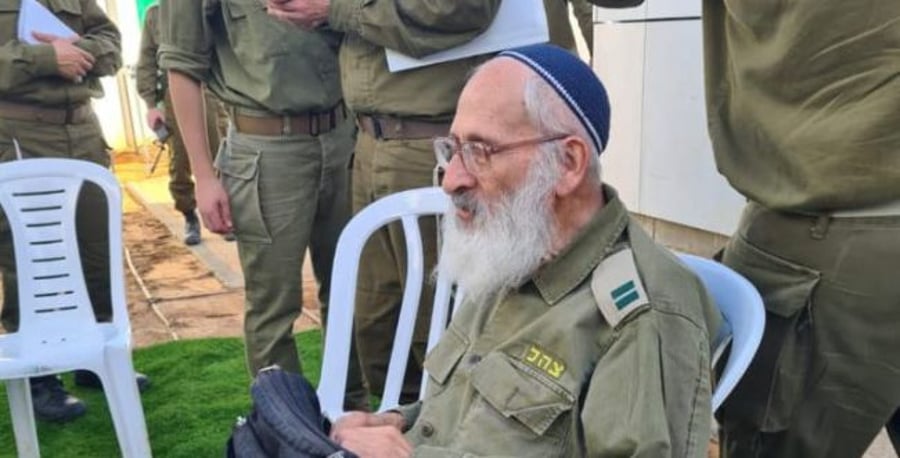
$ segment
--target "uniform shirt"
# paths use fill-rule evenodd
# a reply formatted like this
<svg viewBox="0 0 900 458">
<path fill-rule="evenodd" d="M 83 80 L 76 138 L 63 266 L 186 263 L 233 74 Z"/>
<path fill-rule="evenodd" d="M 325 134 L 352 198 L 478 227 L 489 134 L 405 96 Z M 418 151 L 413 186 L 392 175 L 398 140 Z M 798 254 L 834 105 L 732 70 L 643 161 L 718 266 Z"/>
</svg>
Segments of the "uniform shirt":
<svg viewBox="0 0 900 458">
<path fill-rule="evenodd" d="M 55 54 L 51 44 L 31 45 L 18 40 L 17 35 L 20 0 L 0 0 L 0 100 L 59 108 L 74 106 L 87 102 L 92 97 L 102 97 L 103 93 L 98 77 L 112 75 L 121 67 L 121 39 L 118 29 L 98 6 L 95 0 L 37 0 L 82 38 L 74 44 L 91 54 L 95 59 L 94 67 L 86 74 L 81 83 L 76 83 L 58 75 Z"/>
<path fill-rule="evenodd" d="M 450 121 L 455 110 L 457 100 L 469 72 L 490 56 L 481 56 L 428 66 L 391 74 L 386 65 L 385 47 L 411 56 L 420 57 L 463 44 L 480 34 L 491 24 L 501 0 L 463 0 L 441 1 L 401 0 L 331 0 L 329 22 L 331 27 L 346 33 L 340 55 L 342 81 L 347 104 L 355 112 L 365 114 L 378 114 L 441 121 Z"/>
<path fill-rule="evenodd" d="M 838 0 L 704 0 L 704 19 L 708 120 L 718 167 L 734 187 L 751 199 L 773 209 L 809 213 L 866 206 L 900 200 L 900 19 L 900 0 L 857 2 Z"/>
<path fill-rule="evenodd" d="M 664 249 L 654 244 L 629 216 L 611 188 L 606 188 L 607 204 L 569 247 L 520 287 L 493 304 L 465 303 L 424 363 L 430 377 L 425 401 L 399 409 L 412 427 L 405 433 L 415 446 L 415 457 L 524 456 L 546 457 L 599 456 L 705 457 L 710 428 L 710 335 L 716 335 L 721 319 L 698 279 Z M 595 293 L 597 271 L 604 272 L 614 257 L 637 270 L 622 286 Z M 630 313 L 611 323 L 598 304 L 607 300 L 606 293 L 622 301 Z"/>
<path fill-rule="evenodd" d="M 163 102 L 166 89 L 166 79 L 158 64 L 157 53 L 159 46 L 159 5 L 153 5 L 146 10 L 144 26 L 142 32 L 139 57 L 136 69 L 136 84 L 138 93 L 148 107 L 153 107 Z"/>
<path fill-rule="evenodd" d="M 183 73 L 198 81 L 206 83 L 215 96 L 227 104 L 261 112 L 286 115 L 325 111 L 337 105 L 342 100 L 337 58 L 340 35 L 327 29 L 308 31 L 268 15 L 261 0 L 163 0 L 160 5 L 161 40 L 159 53 L 160 67 Z"/>
</svg>

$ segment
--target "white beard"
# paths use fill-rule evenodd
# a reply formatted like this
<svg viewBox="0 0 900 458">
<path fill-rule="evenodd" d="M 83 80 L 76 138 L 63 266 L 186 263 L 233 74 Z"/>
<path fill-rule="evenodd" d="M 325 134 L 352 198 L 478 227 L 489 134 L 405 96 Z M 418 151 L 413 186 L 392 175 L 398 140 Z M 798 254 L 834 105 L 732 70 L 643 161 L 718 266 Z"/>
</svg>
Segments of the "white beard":
<svg viewBox="0 0 900 458">
<path fill-rule="evenodd" d="M 550 194 L 560 175 L 559 166 L 549 161 L 544 152 L 539 150 L 540 157 L 531 162 L 528 175 L 520 188 L 502 197 L 498 202 L 488 205 L 478 201 L 472 195 L 461 194 L 452 196 L 454 204 L 443 218 L 442 245 L 437 270 L 462 289 L 468 302 L 481 305 L 519 286 L 537 270 L 551 251 L 555 228 L 551 205 Z M 455 214 L 456 207 L 471 210 L 474 217 L 469 227 L 462 225 Z"/>
</svg>

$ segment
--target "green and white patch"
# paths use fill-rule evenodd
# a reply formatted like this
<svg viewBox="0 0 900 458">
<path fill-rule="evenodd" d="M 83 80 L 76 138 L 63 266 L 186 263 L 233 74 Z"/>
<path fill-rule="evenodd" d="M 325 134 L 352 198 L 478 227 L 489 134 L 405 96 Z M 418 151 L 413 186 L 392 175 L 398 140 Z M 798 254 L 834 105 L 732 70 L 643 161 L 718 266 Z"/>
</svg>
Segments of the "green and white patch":
<svg viewBox="0 0 900 458">
<path fill-rule="evenodd" d="M 638 273 L 631 249 L 624 249 L 608 257 L 594 270 L 591 283 L 592 293 L 598 305 L 599 310 L 611 327 L 615 327 L 630 314 L 641 306 L 650 303 Z"/>
</svg>

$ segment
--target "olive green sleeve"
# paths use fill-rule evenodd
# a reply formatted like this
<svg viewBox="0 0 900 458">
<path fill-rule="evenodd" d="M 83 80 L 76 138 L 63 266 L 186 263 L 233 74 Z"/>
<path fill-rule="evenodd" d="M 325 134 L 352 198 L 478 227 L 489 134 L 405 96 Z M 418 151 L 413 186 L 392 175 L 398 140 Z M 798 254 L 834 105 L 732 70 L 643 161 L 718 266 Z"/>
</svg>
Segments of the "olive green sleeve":
<svg viewBox="0 0 900 458">
<path fill-rule="evenodd" d="M 211 58 L 213 51 L 213 41 L 210 27 L 206 20 L 208 10 L 218 6 L 218 2 L 206 0 L 161 0 L 159 13 L 160 25 L 160 40 L 158 56 L 160 66 L 165 69 L 182 73 L 198 81 L 206 81 L 210 75 Z"/>
<path fill-rule="evenodd" d="M 331 27 L 349 34 L 356 34 L 368 42 L 412 56 L 419 57 L 466 43 L 484 31 L 494 19 L 501 0 L 462 0 L 440 1 L 402 0 L 331 0 L 329 19 Z"/>
<path fill-rule="evenodd" d="M 585 457 L 668 457 L 672 455 L 662 376 L 660 343 L 652 310 L 648 311 L 623 327 L 607 351 L 598 362 L 592 376 L 581 411 L 581 424 L 583 428 Z"/>
<path fill-rule="evenodd" d="M 588 48 L 589 53 L 593 54 L 593 6 L 586 0 L 571 0 L 574 15 L 577 21 L 583 37 Z"/>
<path fill-rule="evenodd" d="M 388 411 L 399 413 L 404 418 L 404 431 L 412 427 L 421 412 L 422 401 L 418 401 L 412 404 L 402 405 Z"/>
<path fill-rule="evenodd" d="M 136 68 L 136 85 L 138 93 L 145 103 L 148 108 L 156 106 L 160 101 L 158 91 L 158 80 L 160 76 L 159 68 L 157 60 L 158 43 L 156 41 L 156 34 L 154 29 L 158 26 L 158 7 L 154 6 L 147 9 L 144 24 L 142 31 L 139 56 Z"/>
<path fill-rule="evenodd" d="M 36 78 L 57 74 L 57 65 L 55 55 L 52 45 L 47 44 L 33 45 L 26 44 L 14 39 L 0 46 L 0 97 L 4 93 L 13 92 L 15 88 Z"/>
<path fill-rule="evenodd" d="M 115 74 L 122 65 L 121 48 L 121 34 L 115 25 L 103 11 L 94 0 L 81 0 L 82 18 L 84 25 L 81 39 L 74 44 L 91 54 L 95 59 L 94 65 L 89 74 L 96 76 L 107 76 Z"/>
</svg>

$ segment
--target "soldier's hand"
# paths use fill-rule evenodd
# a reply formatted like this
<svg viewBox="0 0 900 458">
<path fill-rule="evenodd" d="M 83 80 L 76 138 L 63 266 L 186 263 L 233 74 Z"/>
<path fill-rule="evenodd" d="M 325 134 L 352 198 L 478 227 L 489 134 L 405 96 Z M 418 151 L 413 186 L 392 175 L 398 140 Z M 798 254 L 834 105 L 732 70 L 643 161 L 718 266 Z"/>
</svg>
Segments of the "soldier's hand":
<svg viewBox="0 0 900 458">
<path fill-rule="evenodd" d="M 205 227 L 212 232 L 222 234 L 233 232 L 233 229 L 228 196 L 224 188 L 217 178 L 212 178 L 204 180 L 197 178 L 196 194 L 197 206 Z"/>
<path fill-rule="evenodd" d="M 49 44 L 53 47 L 56 58 L 59 75 L 72 81 L 79 82 L 92 69 L 96 59 L 88 52 L 74 45 L 74 42 L 80 39 L 80 35 L 67 38 L 63 38 L 55 35 L 38 32 L 33 32 L 33 37 L 40 42 Z"/>
<path fill-rule="evenodd" d="M 365 427 L 386 426 L 393 426 L 401 432 L 404 426 L 404 419 L 399 413 L 393 412 L 388 412 L 377 414 L 362 412 L 350 412 L 343 416 L 332 425 L 330 437 L 337 442 L 337 436 L 343 431 L 355 428 Z"/>
<path fill-rule="evenodd" d="M 267 0 L 267 9 L 269 14 L 278 19 L 292 23 L 306 29 L 313 29 L 327 22 L 330 4 L 330 0 Z"/>
<path fill-rule="evenodd" d="M 362 458 L 404 458 L 412 456 L 412 445 L 403 435 L 398 428 L 391 426 L 377 426 L 373 427 L 363 426 L 364 427 L 346 428 L 335 435 L 334 440 L 343 447 Z"/>
<path fill-rule="evenodd" d="M 149 108 L 147 111 L 146 118 L 147 124 L 150 129 L 154 129 L 161 123 L 165 123 L 165 115 L 163 111 L 158 108 Z"/>
</svg>

